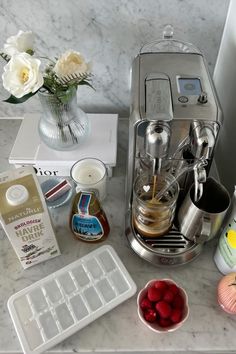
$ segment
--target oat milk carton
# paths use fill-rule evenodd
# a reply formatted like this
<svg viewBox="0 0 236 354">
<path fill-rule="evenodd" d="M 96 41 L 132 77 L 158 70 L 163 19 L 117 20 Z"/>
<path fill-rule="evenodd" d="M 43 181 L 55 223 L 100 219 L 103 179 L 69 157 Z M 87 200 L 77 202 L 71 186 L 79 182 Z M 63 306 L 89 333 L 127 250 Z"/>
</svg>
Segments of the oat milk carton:
<svg viewBox="0 0 236 354">
<path fill-rule="evenodd" d="M 60 252 L 43 195 L 33 168 L 31 167 L 24 167 L 4 172 L 0 174 L 0 221 L 24 269 L 41 262 L 54 257 L 60 255 Z"/>
</svg>

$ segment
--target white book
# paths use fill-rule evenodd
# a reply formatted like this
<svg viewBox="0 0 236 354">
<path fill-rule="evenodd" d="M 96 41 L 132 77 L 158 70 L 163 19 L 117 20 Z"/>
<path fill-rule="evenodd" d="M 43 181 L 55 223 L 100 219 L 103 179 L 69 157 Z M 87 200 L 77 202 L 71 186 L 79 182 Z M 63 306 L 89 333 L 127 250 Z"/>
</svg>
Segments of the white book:
<svg viewBox="0 0 236 354">
<path fill-rule="evenodd" d="M 90 133 L 85 142 L 81 144 L 77 150 L 69 151 L 57 151 L 49 148 L 41 141 L 38 132 L 38 125 L 40 114 L 26 114 L 23 119 L 14 144 L 9 157 L 9 163 L 13 164 L 17 167 L 28 165 L 34 166 L 37 176 L 69 176 L 72 165 L 77 161 L 84 158 L 96 158 L 102 161 L 106 166 L 108 171 L 108 175 L 112 176 L 112 168 L 116 166 L 117 152 L 117 138 L 118 116 L 117 114 L 88 114 L 88 118 L 90 122 Z"/>
</svg>

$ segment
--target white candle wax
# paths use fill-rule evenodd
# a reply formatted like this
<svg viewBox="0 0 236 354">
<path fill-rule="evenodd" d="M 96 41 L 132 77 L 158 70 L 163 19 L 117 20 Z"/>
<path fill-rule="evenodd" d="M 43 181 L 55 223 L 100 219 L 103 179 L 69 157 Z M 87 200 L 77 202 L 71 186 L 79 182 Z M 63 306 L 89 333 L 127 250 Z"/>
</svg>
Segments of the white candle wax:
<svg viewBox="0 0 236 354">
<path fill-rule="evenodd" d="M 76 187 L 76 191 L 85 190 L 96 190 L 98 193 L 99 199 L 102 200 L 106 197 L 106 167 L 101 161 L 97 159 L 90 158 L 81 160 L 74 164 L 71 170 L 71 176 L 75 182 L 77 186 Z"/>
</svg>

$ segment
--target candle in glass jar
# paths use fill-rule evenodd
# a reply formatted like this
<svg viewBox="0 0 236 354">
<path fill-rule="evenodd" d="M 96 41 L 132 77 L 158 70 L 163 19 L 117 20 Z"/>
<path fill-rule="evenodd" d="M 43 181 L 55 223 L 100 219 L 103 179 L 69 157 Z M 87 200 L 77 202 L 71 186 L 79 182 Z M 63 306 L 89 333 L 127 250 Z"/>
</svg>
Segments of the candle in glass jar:
<svg viewBox="0 0 236 354">
<path fill-rule="evenodd" d="M 98 196 L 100 200 L 105 199 L 106 195 L 106 168 L 102 161 L 94 158 L 88 158 L 77 161 L 72 167 L 71 172 L 72 178 L 76 184 L 76 191 L 85 190 L 95 190 L 98 192 Z"/>
</svg>

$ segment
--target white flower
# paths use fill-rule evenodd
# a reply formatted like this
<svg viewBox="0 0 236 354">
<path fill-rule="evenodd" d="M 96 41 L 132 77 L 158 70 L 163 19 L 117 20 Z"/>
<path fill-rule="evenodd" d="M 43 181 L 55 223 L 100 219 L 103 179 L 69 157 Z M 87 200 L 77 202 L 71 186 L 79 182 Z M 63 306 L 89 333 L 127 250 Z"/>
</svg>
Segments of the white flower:
<svg viewBox="0 0 236 354">
<path fill-rule="evenodd" d="M 24 32 L 20 30 L 17 35 L 9 37 L 4 45 L 4 51 L 7 55 L 12 56 L 19 53 L 25 52 L 28 50 L 33 50 L 33 41 L 34 43 L 33 32 L 29 31 Z"/>
<path fill-rule="evenodd" d="M 74 74 L 80 74 L 89 73 L 91 69 L 91 65 L 90 63 L 86 63 L 84 57 L 78 52 L 74 51 L 70 50 L 72 51 L 68 51 L 61 55 L 61 56 L 57 61 L 54 70 L 56 74 L 59 78 L 69 75 Z"/>
<path fill-rule="evenodd" d="M 33 93 L 37 91 L 43 84 L 44 80 L 42 75 L 39 69 L 41 62 L 40 60 L 34 58 L 30 55 L 26 53 L 22 53 L 13 56 L 8 63 L 4 68 L 4 72 L 2 76 L 3 84 L 4 88 L 17 98 L 20 98 L 29 93 Z"/>
</svg>

